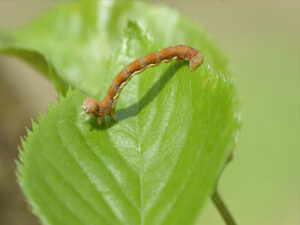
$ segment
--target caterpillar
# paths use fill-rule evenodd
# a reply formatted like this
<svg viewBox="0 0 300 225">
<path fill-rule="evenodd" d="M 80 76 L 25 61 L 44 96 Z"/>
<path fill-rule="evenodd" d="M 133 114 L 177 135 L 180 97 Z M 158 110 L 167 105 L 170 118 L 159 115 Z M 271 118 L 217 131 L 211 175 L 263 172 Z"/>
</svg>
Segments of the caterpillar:
<svg viewBox="0 0 300 225">
<path fill-rule="evenodd" d="M 192 72 L 194 70 L 203 62 L 203 58 L 201 53 L 195 49 L 186 45 L 175 45 L 175 46 L 163 49 L 146 55 L 132 62 L 122 69 L 113 81 L 108 90 L 105 97 L 99 102 L 91 97 L 86 98 L 82 105 L 83 112 L 87 113 L 89 117 L 90 116 L 94 116 L 97 120 L 100 125 L 102 120 L 106 115 L 110 115 L 114 120 L 117 120 L 115 112 L 116 105 L 118 101 L 119 96 L 122 90 L 133 76 L 142 72 L 147 68 L 159 65 L 160 63 L 167 62 L 174 60 L 184 60 L 189 61 L 189 65 Z"/>
</svg>

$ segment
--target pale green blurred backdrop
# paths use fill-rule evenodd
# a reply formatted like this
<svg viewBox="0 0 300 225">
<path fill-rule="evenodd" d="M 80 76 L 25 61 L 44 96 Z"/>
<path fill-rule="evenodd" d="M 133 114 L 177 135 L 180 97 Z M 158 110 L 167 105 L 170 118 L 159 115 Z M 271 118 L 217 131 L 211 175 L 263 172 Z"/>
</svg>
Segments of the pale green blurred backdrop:
<svg viewBox="0 0 300 225">
<path fill-rule="evenodd" d="M 162 2 L 178 10 L 196 21 L 208 30 L 228 57 L 232 67 L 233 75 L 237 82 L 241 102 L 242 120 L 242 128 L 239 142 L 235 151 L 233 162 L 226 168 L 219 185 L 219 190 L 239 224 L 246 225 L 258 224 L 267 225 L 300 225 L 300 217 L 300 97 L 300 1 L 294 0 L 280 1 L 220 0 L 179 0 L 169 1 Z M 13 58 L 0 56 L 0 205 L 0 224 L 38 224 L 36 219 L 28 212 L 21 193 L 16 183 L 14 173 L 17 147 L 20 143 L 19 137 L 25 133 L 25 126 L 30 127 L 30 118 L 36 118 L 38 111 L 46 112 L 48 101 L 55 101 L 56 94 L 51 84 L 23 62 Z M 0 27 L 17 27 L 56 4 L 56 1 L 45 1 L 21 0 L 6 1 L 0 0 Z M 218 225 L 224 224 L 211 202 L 208 203 L 199 219 L 199 224 L 208 225 Z"/>
</svg>

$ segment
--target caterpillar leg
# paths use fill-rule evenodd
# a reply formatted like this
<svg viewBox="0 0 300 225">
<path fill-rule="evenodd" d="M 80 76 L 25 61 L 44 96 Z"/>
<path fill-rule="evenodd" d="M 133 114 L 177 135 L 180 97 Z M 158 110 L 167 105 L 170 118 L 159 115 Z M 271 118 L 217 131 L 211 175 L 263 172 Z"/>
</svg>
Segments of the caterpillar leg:
<svg viewBox="0 0 300 225">
<path fill-rule="evenodd" d="M 111 117 L 116 121 L 117 121 L 116 112 L 115 113 L 115 108 L 112 108 L 110 114 Z"/>
<path fill-rule="evenodd" d="M 91 117 L 90 115 L 87 115 L 85 119 L 85 122 L 89 120 Z"/>
<path fill-rule="evenodd" d="M 96 119 L 99 126 L 101 125 L 102 121 L 102 119 L 104 118 L 100 117 Z"/>
</svg>

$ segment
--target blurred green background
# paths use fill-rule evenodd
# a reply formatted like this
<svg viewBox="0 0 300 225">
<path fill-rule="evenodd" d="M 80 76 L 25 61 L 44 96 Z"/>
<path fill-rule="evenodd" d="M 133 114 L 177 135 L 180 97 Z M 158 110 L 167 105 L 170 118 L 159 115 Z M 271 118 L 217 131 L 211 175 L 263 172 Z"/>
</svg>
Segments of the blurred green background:
<svg viewBox="0 0 300 225">
<path fill-rule="evenodd" d="M 217 0 L 210 1 L 200 0 L 179 0 L 169 1 L 161 1 L 176 9 L 205 27 L 219 44 L 231 63 L 233 75 L 237 82 L 241 102 L 242 120 L 242 128 L 240 138 L 234 155 L 234 159 L 226 169 L 220 180 L 219 190 L 239 224 L 248 225 L 252 224 L 275 225 L 300 225 L 300 94 L 300 1 L 294 0 L 281 1 Z M 39 112 L 46 112 L 49 101 L 55 102 L 57 95 L 51 84 L 43 77 L 23 62 L 15 58 L 0 56 L 0 216 L 0 224 L 25 225 L 39 224 L 37 220 L 28 210 L 26 203 L 16 181 L 15 172 L 15 160 L 17 156 L 17 147 L 20 143 L 20 136 L 25 134 L 25 126 L 30 127 L 30 118 L 36 118 Z M 21 25 L 55 5 L 56 1 L 44 1 L 24 0 L 2 1 L 0 3 L 0 27 L 17 27 Z M 199 218 L 198 224 L 209 225 L 225 224 L 210 201 Z"/>
</svg>

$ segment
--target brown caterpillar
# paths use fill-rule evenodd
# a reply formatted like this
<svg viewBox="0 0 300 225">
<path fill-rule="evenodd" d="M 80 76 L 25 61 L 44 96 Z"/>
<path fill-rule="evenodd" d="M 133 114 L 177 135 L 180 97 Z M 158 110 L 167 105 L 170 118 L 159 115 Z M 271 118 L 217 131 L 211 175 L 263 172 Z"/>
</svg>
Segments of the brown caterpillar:
<svg viewBox="0 0 300 225">
<path fill-rule="evenodd" d="M 174 59 L 179 60 L 185 60 L 189 61 L 191 71 L 195 70 L 202 62 L 203 59 L 201 53 L 195 49 L 185 45 L 177 45 L 172 47 L 166 48 L 149 54 L 137 59 L 125 67 L 116 77 L 109 88 L 105 97 L 99 103 L 94 99 L 90 97 L 84 100 L 82 107 L 85 113 L 89 115 L 94 116 L 97 120 L 100 125 L 102 120 L 105 115 L 109 115 L 116 120 L 115 109 L 119 96 L 121 91 L 133 76 L 145 70 L 146 68 L 158 65 L 163 62 L 168 62 Z"/>
</svg>

